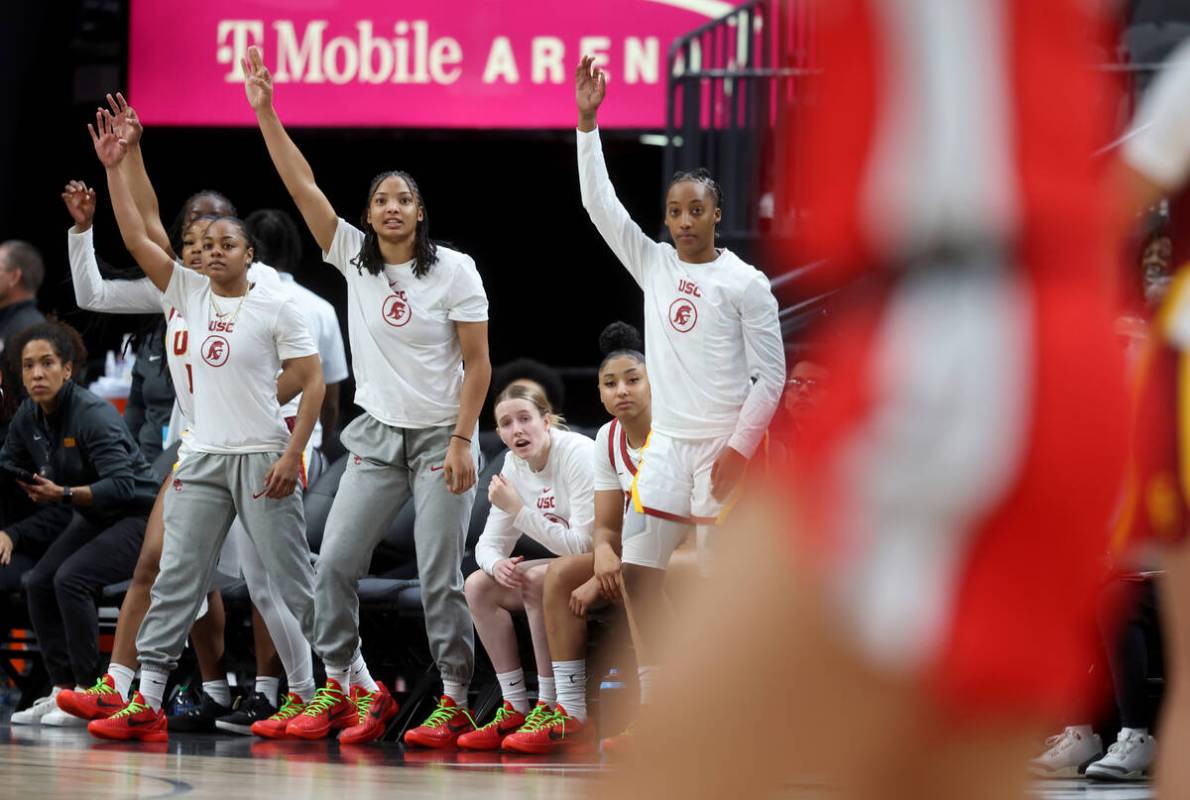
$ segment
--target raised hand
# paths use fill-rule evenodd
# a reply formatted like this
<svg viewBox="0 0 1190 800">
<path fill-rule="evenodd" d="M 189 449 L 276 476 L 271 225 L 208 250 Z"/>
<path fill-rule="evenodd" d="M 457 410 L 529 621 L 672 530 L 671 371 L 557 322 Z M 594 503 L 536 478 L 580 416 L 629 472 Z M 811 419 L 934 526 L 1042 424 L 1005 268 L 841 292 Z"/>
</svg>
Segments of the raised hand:
<svg viewBox="0 0 1190 800">
<path fill-rule="evenodd" d="M 576 103 L 581 117 L 593 120 L 606 94 L 606 83 L 607 77 L 603 70 L 595 64 L 595 59 L 591 56 L 583 56 L 576 70 L 575 77 Z"/>
<path fill-rule="evenodd" d="M 115 131 L 118 137 L 125 140 L 129 147 L 137 146 L 143 134 L 143 127 L 136 112 L 127 102 L 121 93 L 117 93 L 114 98 L 110 93 L 105 96 L 115 120 Z"/>
<path fill-rule="evenodd" d="M 94 189 L 88 188 L 82 181 L 72 180 L 66 186 L 61 196 L 71 217 L 79 231 L 84 231 L 90 228 L 96 208 L 96 194 Z"/>
<path fill-rule="evenodd" d="M 110 112 L 100 109 L 96 114 L 96 126 L 87 125 L 97 156 L 102 164 L 107 168 L 114 168 L 121 162 L 127 152 L 128 144 L 126 140 L 120 138 L 115 131 L 115 119 Z"/>
<path fill-rule="evenodd" d="M 261 51 L 257 46 L 253 46 L 248 49 L 247 57 L 242 60 L 242 66 L 245 77 L 245 91 L 250 106 L 256 111 L 261 111 L 271 107 L 273 98 L 273 81 L 270 72 L 264 65 Z"/>
</svg>

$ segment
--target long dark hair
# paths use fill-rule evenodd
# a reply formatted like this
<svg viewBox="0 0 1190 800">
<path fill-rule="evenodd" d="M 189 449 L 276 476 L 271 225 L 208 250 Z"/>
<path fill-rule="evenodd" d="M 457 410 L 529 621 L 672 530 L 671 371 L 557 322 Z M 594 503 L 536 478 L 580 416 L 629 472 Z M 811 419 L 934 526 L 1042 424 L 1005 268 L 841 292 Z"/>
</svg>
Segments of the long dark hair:
<svg viewBox="0 0 1190 800">
<path fill-rule="evenodd" d="M 295 273 L 300 265 L 302 254 L 302 245 L 299 231 L 291 216 L 278 209 L 261 209 L 251 213 L 244 221 L 254 240 L 256 248 L 254 252 L 256 260 L 284 272 Z"/>
<path fill-rule="evenodd" d="M 365 271 L 373 275 L 381 274 L 385 263 L 380 251 L 378 238 L 373 227 L 367 218 L 372 200 L 379 185 L 388 178 L 397 177 L 405 181 L 422 213 L 422 219 L 416 222 L 414 237 L 414 275 L 418 278 L 424 277 L 432 265 L 438 261 L 437 244 L 429 237 L 429 216 L 420 190 L 413 177 L 404 171 L 394 170 L 379 174 L 372 181 L 369 189 L 367 202 L 361 216 L 361 227 L 365 235 L 361 250 L 351 262 L 361 274 Z"/>
</svg>

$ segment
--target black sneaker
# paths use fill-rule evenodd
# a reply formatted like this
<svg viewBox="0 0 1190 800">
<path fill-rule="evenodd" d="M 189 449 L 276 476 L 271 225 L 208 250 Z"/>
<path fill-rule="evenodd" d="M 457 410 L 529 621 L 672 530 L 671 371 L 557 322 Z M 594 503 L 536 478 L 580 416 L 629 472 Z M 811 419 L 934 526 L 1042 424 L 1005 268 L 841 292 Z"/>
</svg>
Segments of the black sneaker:
<svg viewBox="0 0 1190 800">
<path fill-rule="evenodd" d="M 168 729 L 172 732 L 213 732 L 215 728 L 215 721 L 231 713 L 231 709 L 219 703 L 204 691 L 199 704 L 180 713 L 168 717 Z"/>
<path fill-rule="evenodd" d="M 248 696 L 239 698 L 236 702 L 233 712 L 216 720 L 215 726 L 220 730 L 247 736 L 252 734 L 251 727 L 254 722 L 269 718 L 278 711 L 277 707 L 271 704 L 263 693 L 254 692 Z"/>
</svg>

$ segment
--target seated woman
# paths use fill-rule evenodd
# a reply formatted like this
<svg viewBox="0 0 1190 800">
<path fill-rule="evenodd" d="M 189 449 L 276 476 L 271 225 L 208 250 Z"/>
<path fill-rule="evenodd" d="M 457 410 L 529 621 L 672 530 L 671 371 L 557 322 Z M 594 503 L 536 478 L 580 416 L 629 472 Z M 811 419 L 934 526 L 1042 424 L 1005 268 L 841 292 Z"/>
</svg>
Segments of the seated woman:
<svg viewBox="0 0 1190 800">
<path fill-rule="evenodd" d="M 475 548 L 479 569 L 466 579 L 465 592 L 478 634 L 496 670 L 504 702 L 490 723 L 458 737 L 457 745 L 463 749 L 498 750 L 504 737 L 522 727 L 532 729 L 566 711 L 553 708 L 556 700 L 542 601 L 543 586 L 549 560 L 523 561 L 523 556 L 510 557 L 521 534 L 528 535 L 558 555 L 590 552 L 593 520 L 593 472 L 594 442 L 588 437 L 562 429 L 542 391 L 513 383 L 496 398 L 495 409 L 498 432 L 509 451 L 500 474 L 492 477 L 488 492 L 493 505 L 485 528 Z M 511 614 L 523 610 L 528 616 L 539 680 L 538 705 L 530 711 Z M 583 727 L 577 722 L 571 732 L 576 733 Z"/>
<path fill-rule="evenodd" d="M 96 598 L 104 586 L 128 579 L 133 571 L 157 488 L 149 467 L 115 407 L 73 382 L 74 366 L 86 361 L 80 335 L 65 323 L 44 322 L 26 330 L 11 342 L 10 358 L 20 370 L 27 396 L 12 419 L 0 456 L 0 473 L 5 481 L 13 481 L 40 509 L 31 516 L 0 531 L 0 590 L 25 586 L 29 613 L 47 669 L 55 686 L 51 695 L 12 717 L 13 724 L 84 724 L 56 708 L 55 699 L 60 690 L 91 685 L 101 673 Z"/>
</svg>

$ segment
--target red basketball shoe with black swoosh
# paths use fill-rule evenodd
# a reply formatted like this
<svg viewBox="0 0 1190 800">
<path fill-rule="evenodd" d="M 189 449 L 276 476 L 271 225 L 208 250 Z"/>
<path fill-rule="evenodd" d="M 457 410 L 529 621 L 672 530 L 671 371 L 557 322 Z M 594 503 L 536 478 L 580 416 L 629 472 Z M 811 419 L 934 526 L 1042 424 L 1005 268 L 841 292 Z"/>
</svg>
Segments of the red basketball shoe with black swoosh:
<svg viewBox="0 0 1190 800">
<path fill-rule="evenodd" d="M 57 706 L 67 713 L 85 720 L 106 719 L 124 708 L 127 703 L 116 689 L 114 678 L 108 673 L 99 678 L 95 685 L 83 691 L 61 690 L 56 698 Z"/>
<path fill-rule="evenodd" d="M 305 705 L 300 696 L 291 692 L 283 700 L 277 712 L 265 719 L 254 722 L 250 728 L 253 735 L 268 739 L 287 739 L 287 730 L 288 724 L 305 710 Z"/>
<path fill-rule="evenodd" d="M 440 699 L 437 707 L 420 726 L 408 730 L 404 737 L 404 744 L 437 749 L 453 747 L 460 735 L 475 729 L 474 722 L 467 709 L 458 706 L 452 698 L 443 694 Z"/>
<path fill-rule="evenodd" d="M 162 710 L 155 711 L 148 706 L 140 692 L 135 691 L 127 704 L 119 711 L 110 717 L 91 721 L 87 727 L 89 733 L 98 738 L 113 740 L 138 740 L 148 742 L 168 742 L 168 727 L 166 715 Z"/>
<path fill-rule="evenodd" d="M 563 751 L 573 751 L 587 748 L 593 745 L 593 729 L 567 714 L 561 705 L 557 705 L 552 713 L 546 714 L 525 725 L 518 731 L 505 738 L 503 742 L 503 750 L 534 754 L 546 754 Z"/>
<path fill-rule="evenodd" d="M 286 728 L 286 737 L 311 740 L 326 738 L 332 730 L 339 730 L 355 725 L 358 711 L 352 697 L 347 695 L 336 680 L 328 679 L 326 685 L 317 690 L 314 697 L 300 714 L 292 718 Z"/>
<path fill-rule="evenodd" d="M 507 700 L 497 710 L 494 717 L 491 721 L 475 730 L 467 732 L 459 736 L 456 743 L 459 749 L 479 751 L 500 750 L 503 739 L 517 730 L 526 722 L 526 716 L 515 709 Z"/>
<path fill-rule="evenodd" d="M 398 712 L 398 705 L 382 682 L 377 681 L 377 691 L 369 692 L 359 689 L 355 696 L 357 711 L 356 724 L 341 731 L 338 740 L 340 744 L 358 744 L 378 740 L 385 732 L 388 722 L 394 718 Z"/>
</svg>

